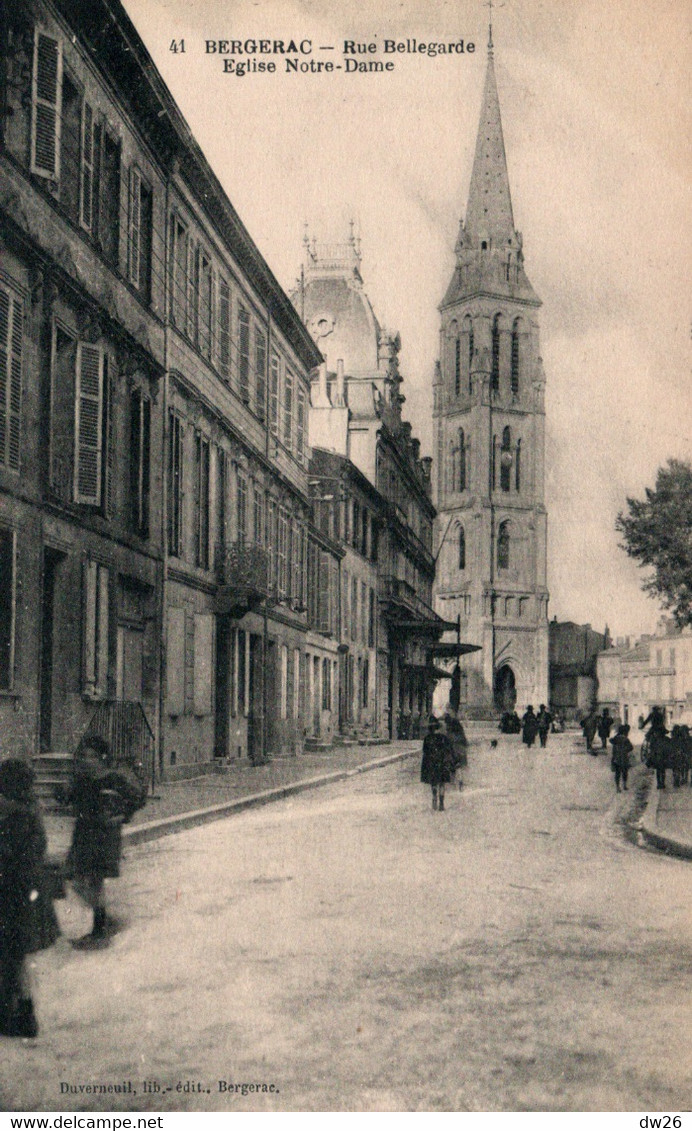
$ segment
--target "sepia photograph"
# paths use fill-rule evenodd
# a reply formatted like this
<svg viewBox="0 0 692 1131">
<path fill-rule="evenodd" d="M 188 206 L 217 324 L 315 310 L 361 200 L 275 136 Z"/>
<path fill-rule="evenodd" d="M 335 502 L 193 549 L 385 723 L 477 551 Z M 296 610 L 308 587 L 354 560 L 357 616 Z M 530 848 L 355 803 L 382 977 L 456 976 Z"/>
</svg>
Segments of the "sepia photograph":
<svg viewBox="0 0 692 1131">
<path fill-rule="evenodd" d="M 685 1127 L 692 1101 L 692 411 L 691 6 L 678 0 L 227 0 L 11 0 L 3 6 L 0 49 L 0 1113 L 52 1113 L 45 1127 L 164 1127 L 183 1116 L 307 1113 L 462 1113 L 482 1125 L 526 1126 L 525 1115 L 608 1114 L 608 1126 Z"/>
</svg>

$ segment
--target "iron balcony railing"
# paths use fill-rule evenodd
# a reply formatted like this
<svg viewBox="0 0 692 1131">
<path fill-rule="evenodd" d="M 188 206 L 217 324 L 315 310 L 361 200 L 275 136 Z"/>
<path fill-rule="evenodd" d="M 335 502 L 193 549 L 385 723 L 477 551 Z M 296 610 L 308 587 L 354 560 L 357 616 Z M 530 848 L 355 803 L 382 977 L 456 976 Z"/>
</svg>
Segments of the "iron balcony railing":
<svg viewBox="0 0 692 1131">
<path fill-rule="evenodd" d="M 215 569 L 217 584 L 215 603 L 217 613 L 239 617 L 256 607 L 269 597 L 269 558 L 267 550 L 261 545 L 254 543 L 235 542 L 218 545 L 215 552 Z"/>
<path fill-rule="evenodd" d="M 153 787 L 155 776 L 155 738 L 141 703 L 137 701 L 115 700 L 103 700 L 96 708 L 78 746 L 78 752 L 88 737 L 98 736 L 108 743 L 111 755 L 115 762 L 129 764 L 140 779 Z"/>
<path fill-rule="evenodd" d="M 408 613 L 428 621 L 437 621 L 439 618 L 430 605 L 419 596 L 414 587 L 404 580 L 393 576 L 385 576 L 380 578 L 379 597 L 386 603 L 397 608 L 397 615 Z"/>
</svg>

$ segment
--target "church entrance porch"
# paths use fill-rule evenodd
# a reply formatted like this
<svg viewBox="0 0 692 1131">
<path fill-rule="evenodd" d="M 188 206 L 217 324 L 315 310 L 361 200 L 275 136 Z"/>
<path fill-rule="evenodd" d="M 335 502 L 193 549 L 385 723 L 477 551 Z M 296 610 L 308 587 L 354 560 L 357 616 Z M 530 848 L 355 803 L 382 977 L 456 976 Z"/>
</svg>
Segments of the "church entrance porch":
<svg viewBox="0 0 692 1131">
<path fill-rule="evenodd" d="M 502 713 L 514 711 L 517 699 L 516 681 L 514 673 L 511 667 L 505 664 L 499 668 L 495 675 L 494 688 L 494 704 L 496 709 Z"/>
</svg>

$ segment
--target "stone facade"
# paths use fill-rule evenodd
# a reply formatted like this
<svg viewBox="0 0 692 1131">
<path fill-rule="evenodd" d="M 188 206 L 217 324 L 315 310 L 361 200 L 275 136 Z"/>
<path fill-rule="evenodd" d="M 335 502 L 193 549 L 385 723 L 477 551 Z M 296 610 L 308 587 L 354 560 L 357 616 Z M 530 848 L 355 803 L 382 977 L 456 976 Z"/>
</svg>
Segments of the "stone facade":
<svg viewBox="0 0 692 1131">
<path fill-rule="evenodd" d="M 364 735 L 402 737 L 418 733 L 430 710 L 436 673 L 431 662 L 431 648 L 445 626 L 432 608 L 433 559 L 430 460 L 420 458 L 420 446 L 402 415 L 402 377 L 399 370 L 400 337 L 380 327 L 363 285 L 359 244 L 352 235 L 345 244 L 321 245 L 307 240 L 300 288 L 291 297 L 326 360 L 312 379 L 310 417 L 311 470 L 318 484 L 331 475 L 343 484 L 344 496 L 338 535 L 346 550 L 341 576 L 349 575 L 349 596 L 342 589 L 342 612 L 349 601 L 348 618 L 342 617 L 342 726 Z M 376 536 L 376 560 L 372 559 L 372 537 Z M 353 602 L 359 614 L 354 625 Z M 367 605 L 367 622 L 361 613 Z"/>
<path fill-rule="evenodd" d="M 458 621 L 462 639 L 481 648 L 462 667 L 462 701 L 472 711 L 519 708 L 548 701 L 547 518 L 544 502 L 544 376 L 536 315 L 540 303 L 524 271 L 522 237 L 514 225 L 492 51 L 489 52 L 485 87 L 465 222 L 460 225 L 454 274 L 441 305 L 440 359 L 434 378 L 434 500 L 438 512 L 435 541 L 438 557 L 434 606 L 445 620 Z"/>
<path fill-rule="evenodd" d="M 679 630 L 672 621 L 662 619 L 654 635 L 642 637 L 631 646 L 616 647 L 597 656 L 598 696 L 599 706 L 617 703 L 620 718 L 636 729 L 640 717 L 646 718 L 654 705 L 663 707 L 668 727 L 681 723 L 692 727 L 692 629 Z"/>
</svg>

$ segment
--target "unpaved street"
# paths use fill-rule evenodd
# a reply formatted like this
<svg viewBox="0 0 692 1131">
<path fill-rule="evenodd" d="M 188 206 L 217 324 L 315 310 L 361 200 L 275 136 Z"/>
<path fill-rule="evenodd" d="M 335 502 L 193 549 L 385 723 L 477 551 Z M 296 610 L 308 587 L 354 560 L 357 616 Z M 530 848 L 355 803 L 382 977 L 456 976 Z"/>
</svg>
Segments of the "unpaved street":
<svg viewBox="0 0 692 1131">
<path fill-rule="evenodd" d="M 65 939 L 36 961 L 41 1034 L 37 1042 L 2 1041 L 1 1097 L 4 1110 L 678 1110 L 690 1107 L 691 864 L 640 850 L 626 839 L 619 821 L 634 794 L 616 797 L 606 759 L 577 753 L 571 736 L 558 736 L 546 751 L 525 751 L 514 737 L 473 751 L 462 792 L 449 792 L 446 813 L 432 812 L 429 790 L 418 783 L 418 758 L 131 850 L 110 899 L 128 923 L 107 951 L 80 954 Z M 58 905 L 65 934 L 76 937 L 86 929 L 88 918 L 73 898 Z M 137 1094 L 61 1094 L 60 1085 L 116 1084 L 130 1081 Z M 219 1082 L 272 1084 L 275 1090 L 246 1095 L 219 1089 Z M 203 1090 L 176 1091 L 178 1083 Z"/>
</svg>

